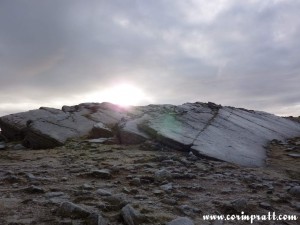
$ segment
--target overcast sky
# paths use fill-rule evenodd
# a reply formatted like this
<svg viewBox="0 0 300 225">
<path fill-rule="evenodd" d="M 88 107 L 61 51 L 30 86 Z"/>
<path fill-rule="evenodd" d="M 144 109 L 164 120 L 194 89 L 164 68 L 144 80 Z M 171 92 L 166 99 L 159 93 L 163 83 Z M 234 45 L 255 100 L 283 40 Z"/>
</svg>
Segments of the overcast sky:
<svg viewBox="0 0 300 225">
<path fill-rule="evenodd" d="M 265 111 L 281 115 L 300 115 L 300 0 L 154 0 L 0 0 L 0 115 L 46 106 L 59 107 L 89 101 L 106 101 L 101 93 L 118 84 L 126 83 L 138 88 L 147 96 L 139 104 L 162 103 L 181 104 L 185 102 L 205 102 L 210 101 L 221 104 Z"/>
</svg>

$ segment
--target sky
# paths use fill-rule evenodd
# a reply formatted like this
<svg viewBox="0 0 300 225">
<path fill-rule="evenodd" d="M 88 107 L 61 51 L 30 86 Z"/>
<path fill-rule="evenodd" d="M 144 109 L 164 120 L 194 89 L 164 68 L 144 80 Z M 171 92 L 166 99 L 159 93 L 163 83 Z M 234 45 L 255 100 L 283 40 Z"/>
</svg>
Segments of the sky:
<svg viewBox="0 0 300 225">
<path fill-rule="evenodd" d="M 98 102 L 109 101 L 117 103 L 144 105 L 149 104 L 181 104 L 187 102 L 214 102 L 219 104 L 270 112 L 279 115 L 289 115 L 300 116 L 300 0 L 184 0 L 42 0 L 0 0 L 0 116 L 45 106 L 59 108 L 63 105 L 72 105 L 84 102 Z"/>
</svg>

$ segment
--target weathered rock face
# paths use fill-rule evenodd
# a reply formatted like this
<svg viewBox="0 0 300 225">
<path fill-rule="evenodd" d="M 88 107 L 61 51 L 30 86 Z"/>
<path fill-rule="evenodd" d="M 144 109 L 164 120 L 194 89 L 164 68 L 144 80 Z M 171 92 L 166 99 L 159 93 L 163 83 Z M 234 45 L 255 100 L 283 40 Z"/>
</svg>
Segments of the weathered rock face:
<svg viewBox="0 0 300 225">
<path fill-rule="evenodd" d="M 167 146 L 181 150 L 192 152 L 196 155 L 201 155 L 247 166 L 264 166 L 265 154 L 264 146 L 272 139 L 284 139 L 300 135 L 300 124 L 284 118 L 267 113 L 217 105 L 213 103 L 196 103 L 187 103 L 179 106 L 169 105 L 154 105 L 134 107 L 125 109 L 109 103 L 86 103 L 74 106 L 64 106 L 61 110 L 43 107 L 37 110 L 0 117 L 0 126 L 5 137 L 11 140 L 23 140 L 24 145 L 33 148 L 49 148 L 62 145 L 70 138 L 104 138 L 115 136 L 123 144 L 139 144 L 149 139 L 153 139 Z"/>
<path fill-rule="evenodd" d="M 102 137 L 108 137 L 111 132 L 110 127 L 115 126 L 122 117 L 125 116 L 123 109 L 112 104 L 108 103 L 89 103 L 70 107 L 64 106 L 62 110 L 43 107 L 37 110 L 31 110 L 27 112 L 19 113 L 5 116 L 0 118 L 0 125 L 3 135 L 10 140 L 23 140 L 23 144 L 28 147 L 35 149 L 44 148 L 49 148 L 62 145 L 70 138 L 95 137 L 93 138 Z"/>
<path fill-rule="evenodd" d="M 269 140 L 276 139 L 282 140 L 287 138 L 296 136 L 300 134 L 300 128 L 299 124 L 283 118 L 267 113 L 229 107 L 221 107 L 212 103 L 187 103 L 179 106 L 165 105 L 140 107 L 136 111 L 140 110 L 139 115 L 135 115 L 134 119 L 130 119 L 122 124 L 120 133 L 124 132 L 138 134 L 143 138 L 146 134 L 166 145 L 183 150 L 191 151 L 196 155 L 202 155 L 214 158 L 247 166 L 260 166 L 264 165 L 265 153 L 264 147 Z"/>
</svg>

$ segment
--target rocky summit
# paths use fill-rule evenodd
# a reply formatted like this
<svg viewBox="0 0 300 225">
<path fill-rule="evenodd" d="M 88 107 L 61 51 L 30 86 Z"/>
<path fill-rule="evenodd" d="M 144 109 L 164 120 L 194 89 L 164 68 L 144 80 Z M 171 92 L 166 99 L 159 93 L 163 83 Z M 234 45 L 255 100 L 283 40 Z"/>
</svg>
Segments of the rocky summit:
<svg viewBox="0 0 300 225">
<path fill-rule="evenodd" d="M 91 141 L 103 143 L 107 142 L 123 144 L 138 144 L 150 141 L 154 141 L 162 145 L 190 153 L 196 156 L 203 156 L 246 166 L 264 166 L 266 157 L 266 144 L 273 139 L 282 140 L 293 137 L 300 136 L 300 127 L 298 122 L 276 116 L 268 113 L 231 107 L 225 107 L 212 103 L 187 103 L 178 106 L 172 105 L 153 105 L 124 108 L 110 103 L 85 103 L 73 106 L 63 106 L 61 110 L 45 107 L 35 110 L 0 117 L 0 124 L 2 135 L 9 141 L 22 141 L 23 147 L 34 149 L 45 149 L 64 145 L 70 139 L 85 139 Z M 1 144 L 0 148 L 5 148 Z"/>
</svg>

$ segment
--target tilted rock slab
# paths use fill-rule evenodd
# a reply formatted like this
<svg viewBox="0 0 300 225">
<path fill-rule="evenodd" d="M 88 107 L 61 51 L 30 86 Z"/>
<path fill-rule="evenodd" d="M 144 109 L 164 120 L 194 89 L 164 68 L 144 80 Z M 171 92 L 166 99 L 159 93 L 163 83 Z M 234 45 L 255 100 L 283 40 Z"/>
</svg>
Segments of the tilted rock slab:
<svg viewBox="0 0 300 225">
<path fill-rule="evenodd" d="M 105 133 L 107 136 L 108 129 L 116 125 L 125 115 L 123 109 L 110 103 L 87 103 L 69 107 L 65 105 L 62 110 L 44 107 L 36 110 L 31 110 L 26 112 L 8 115 L 0 118 L 0 126 L 2 130 L 2 134 L 9 140 L 23 140 L 23 144 L 28 147 L 35 149 L 46 148 L 50 148 L 62 145 L 69 139 L 74 138 L 79 138 L 92 136 L 96 137 L 94 132 L 96 128 L 97 133 Z M 97 124 L 101 122 L 101 126 Z M 102 127 L 103 132 L 100 131 Z"/>
<path fill-rule="evenodd" d="M 178 106 L 170 105 L 153 105 L 124 108 L 108 103 L 86 103 L 74 106 L 64 106 L 61 110 L 42 107 L 37 110 L 32 110 L 27 112 L 8 115 L 0 118 L 0 126 L 5 137 L 11 140 L 22 139 L 25 145 L 32 148 L 49 148 L 62 145 L 70 138 L 97 138 L 115 136 L 123 144 L 139 144 L 149 139 L 153 139 L 173 148 L 185 151 L 191 151 L 196 155 L 201 155 L 246 166 L 263 166 L 266 156 L 266 151 L 264 147 L 270 140 L 275 139 L 282 140 L 300 135 L 300 124 L 268 113 L 231 107 L 224 107 L 211 103 L 187 103 Z"/>
<path fill-rule="evenodd" d="M 223 107 L 210 103 L 187 103 L 179 106 L 165 105 L 140 107 L 135 109 L 136 116 L 121 125 L 120 133 L 133 134 L 136 136 L 140 135 L 141 140 L 150 137 L 174 148 L 187 151 L 191 151 L 196 155 L 202 155 L 213 158 L 246 166 L 264 166 L 266 155 L 265 147 L 270 140 L 275 139 L 284 140 L 284 139 L 300 135 L 300 124 L 268 113 L 229 107 Z"/>
</svg>

